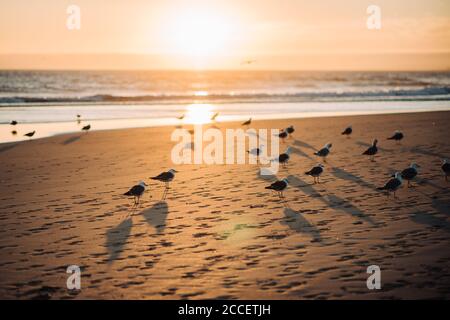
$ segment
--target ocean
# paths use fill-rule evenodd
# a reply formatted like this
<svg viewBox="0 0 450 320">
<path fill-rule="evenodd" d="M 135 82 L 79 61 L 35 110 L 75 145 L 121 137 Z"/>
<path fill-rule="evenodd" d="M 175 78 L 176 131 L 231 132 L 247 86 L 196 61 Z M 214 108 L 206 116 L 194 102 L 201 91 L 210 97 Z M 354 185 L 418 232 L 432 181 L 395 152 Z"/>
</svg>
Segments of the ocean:
<svg viewBox="0 0 450 320">
<path fill-rule="evenodd" d="M 259 119 L 402 112 L 421 111 L 450 110 L 450 72 L 337 72 L 265 71 L 0 71 L 0 142 L 23 140 L 25 131 L 36 130 L 36 138 L 80 130 L 81 125 L 90 123 L 93 130 L 113 129 L 134 127 L 206 122 L 213 113 L 219 112 L 218 122 L 252 118 Z M 13 120 L 20 122 L 16 127 L 8 124 Z M 176 118 L 183 114 L 187 116 L 181 121 Z M 81 115 L 80 122 L 76 121 L 76 114 Z"/>
</svg>

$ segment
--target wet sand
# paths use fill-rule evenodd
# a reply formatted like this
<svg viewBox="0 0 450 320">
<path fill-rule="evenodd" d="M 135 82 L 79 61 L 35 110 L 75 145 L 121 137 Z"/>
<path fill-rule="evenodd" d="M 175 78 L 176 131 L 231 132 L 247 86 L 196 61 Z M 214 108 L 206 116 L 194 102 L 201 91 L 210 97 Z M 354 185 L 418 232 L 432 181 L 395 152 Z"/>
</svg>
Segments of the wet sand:
<svg viewBox="0 0 450 320">
<path fill-rule="evenodd" d="M 172 127 L 131 129 L 72 134 L 11 144 L 0 144 L 0 221 L 0 298 L 13 299 L 215 299 L 385 299 L 450 298 L 450 182 L 446 182 L 440 168 L 442 158 L 450 157 L 450 112 L 421 113 L 260 121 L 252 123 L 253 128 L 281 128 L 292 124 L 297 128 L 294 137 L 281 144 L 282 149 L 289 145 L 293 148 L 291 162 L 277 174 L 278 178 L 289 177 L 290 185 L 283 202 L 265 188 L 274 178 L 260 177 L 257 165 L 172 165 L 170 159 Z M 398 193 L 399 199 L 388 198 L 375 188 L 383 185 L 394 171 L 406 168 L 412 160 L 422 166 L 413 188 L 403 187 Z M 328 142 L 334 143 L 320 184 L 312 185 L 313 179 L 303 174 L 319 161 L 313 152 Z M 140 179 L 150 184 L 139 209 L 131 210 L 132 200 L 121 195 Z M 163 185 L 148 178 L 173 167 L 180 171 L 173 182 L 166 198 L 162 199 Z M 73 292 L 66 289 L 66 267 L 78 264 L 81 268 L 81 290 Z M 366 285 L 368 265 L 378 265 L 381 269 L 382 290 L 368 290 Z M 380 151 L 374 163 L 361 154 L 374 138 L 378 138 Z M 385 139 L 396 129 L 401 129 L 407 137 L 399 144 Z M 339 134 L 350 123 L 355 133 L 348 139 Z M 220 129 L 240 127 L 235 123 L 217 123 Z"/>
</svg>

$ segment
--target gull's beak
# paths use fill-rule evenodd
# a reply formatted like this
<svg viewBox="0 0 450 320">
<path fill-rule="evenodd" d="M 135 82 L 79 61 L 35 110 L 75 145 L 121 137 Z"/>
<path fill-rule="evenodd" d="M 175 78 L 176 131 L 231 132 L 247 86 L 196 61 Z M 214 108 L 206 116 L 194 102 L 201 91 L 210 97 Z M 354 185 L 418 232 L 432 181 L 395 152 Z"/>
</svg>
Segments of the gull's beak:
<svg viewBox="0 0 450 320">
<path fill-rule="evenodd" d="M 174 169 L 173 170 L 173 171 L 177 173 L 180 172 Z"/>
<path fill-rule="evenodd" d="M 421 168 L 421 166 L 417 164 L 415 165 L 419 168 Z"/>
<path fill-rule="evenodd" d="M 144 182 L 144 186 L 148 186 L 149 185 Z"/>
</svg>

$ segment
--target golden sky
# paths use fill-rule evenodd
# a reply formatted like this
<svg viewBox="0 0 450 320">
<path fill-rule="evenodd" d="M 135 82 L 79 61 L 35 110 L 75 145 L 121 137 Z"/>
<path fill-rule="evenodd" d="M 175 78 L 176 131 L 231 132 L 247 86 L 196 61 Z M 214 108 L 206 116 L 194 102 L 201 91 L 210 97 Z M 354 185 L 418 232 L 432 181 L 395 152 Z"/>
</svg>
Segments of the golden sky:
<svg viewBox="0 0 450 320">
<path fill-rule="evenodd" d="M 225 69 L 365 69 L 449 69 L 450 35 L 450 0 L 339 0 L 209 0 L 205 1 L 183 0 L 59 0 L 0 0 L 0 68 L 62 68 L 66 69 L 89 68 L 114 69 L 119 68 L 190 69 L 194 68 Z M 368 16 L 367 7 L 374 4 L 381 8 L 381 30 L 369 30 L 366 25 Z M 78 5 L 81 11 L 80 30 L 69 30 L 66 25 L 68 15 L 66 11 L 70 4 Z M 256 60 L 251 64 L 241 64 L 245 60 Z"/>
</svg>

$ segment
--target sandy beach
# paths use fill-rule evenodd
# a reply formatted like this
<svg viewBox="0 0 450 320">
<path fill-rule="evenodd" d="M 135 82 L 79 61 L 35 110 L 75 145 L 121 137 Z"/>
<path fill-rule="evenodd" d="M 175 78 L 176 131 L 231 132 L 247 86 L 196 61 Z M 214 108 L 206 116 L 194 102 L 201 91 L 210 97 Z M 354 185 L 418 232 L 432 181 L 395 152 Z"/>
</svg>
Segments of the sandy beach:
<svg viewBox="0 0 450 320">
<path fill-rule="evenodd" d="M 292 124 L 296 129 L 294 137 L 281 144 L 281 150 L 290 145 L 293 151 L 290 163 L 277 174 L 278 179 L 287 177 L 290 183 L 284 202 L 264 188 L 276 179 L 258 176 L 258 165 L 173 165 L 170 160 L 172 127 L 146 128 L 88 132 L 0 145 L 0 194 L 0 299 L 351 299 L 450 299 L 450 182 L 445 181 L 441 168 L 441 160 L 450 156 L 449 134 L 450 112 L 427 112 L 421 113 L 259 121 L 253 121 L 251 128 L 284 128 Z M 413 188 L 402 187 L 397 193 L 399 199 L 388 198 L 375 188 L 383 185 L 395 171 L 405 169 L 413 160 L 421 166 Z M 320 184 L 313 185 L 313 179 L 303 173 L 320 161 L 313 153 L 327 142 L 334 143 Z M 138 210 L 132 211 L 132 200 L 121 195 L 141 179 L 150 185 Z M 163 184 L 148 178 L 173 167 L 179 170 L 166 198 L 162 200 Z M 73 292 L 66 289 L 68 265 L 81 266 L 81 290 Z M 382 290 L 368 290 L 366 268 L 377 264 L 381 269 Z M 374 138 L 378 138 L 380 151 L 373 163 L 361 154 Z M 406 134 L 400 145 L 385 139 L 398 128 Z M 348 124 L 353 124 L 353 134 L 350 139 L 339 134 Z M 240 123 L 217 123 L 219 129 L 240 127 Z"/>
</svg>

